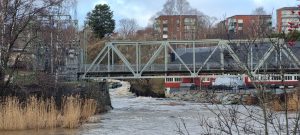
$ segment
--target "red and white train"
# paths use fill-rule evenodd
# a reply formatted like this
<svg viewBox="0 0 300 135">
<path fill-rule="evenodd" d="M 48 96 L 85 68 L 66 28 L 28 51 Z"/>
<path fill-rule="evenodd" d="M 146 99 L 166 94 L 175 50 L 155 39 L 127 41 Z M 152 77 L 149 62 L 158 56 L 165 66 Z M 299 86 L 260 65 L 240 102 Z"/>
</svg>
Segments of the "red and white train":
<svg viewBox="0 0 300 135">
<path fill-rule="evenodd" d="M 165 81 L 165 88 L 174 89 L 178 89 L 185 84 L 192 84 L 197 87 L 202 88 L 210 88 L 216 84 L 216 80 L 219 80 L 216 78 L 225 77 L 232 78 L 232 77 L 240 79 L 243 83 L 244 86 L 249 88 L 253 87 L 253 83 L 260 84 L 264 84 L 266 85 L 279 87 L 281 86 L 294 87 L 300 84 L 300 74 L 285 74 L 284 77 L 284 81 L 282 81 L 281 76 L 277 74 L 270 74 L 266 75 L 262 74 L 259 74 L 255 75 L 253 80 L 252 80 L 246 75 L 207 75 L 201 76 L 197 78 L 166 78 Z"/>
</svg>

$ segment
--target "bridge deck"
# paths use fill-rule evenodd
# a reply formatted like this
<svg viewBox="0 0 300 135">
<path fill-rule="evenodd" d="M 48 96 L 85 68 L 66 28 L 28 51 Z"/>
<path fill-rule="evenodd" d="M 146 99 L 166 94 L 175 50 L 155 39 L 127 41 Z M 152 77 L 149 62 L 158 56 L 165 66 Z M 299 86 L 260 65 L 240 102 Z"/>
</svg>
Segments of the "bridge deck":
<svg viewBox="0 0 300 135">
<path fill-rule="evenodd" d="M 211 70 L 203 70 L 196 75 L 197 76 L 192 76 L 190 71 L 186 71 L 180 70 L 174 71 L 176 70 L 170 71 L 145 71 L 138 77 L 133 75 L 133 73 L 129 71 L 113 71 L 109 72 L 105 71 L 101 72 L 88 72 L 86 75 L 86 77 L 92 77 L 111 78 L 116 78 L 120 79 L 125 78 L 165 78 L 166 76 L 171 77 L 177 77 L 175 76 L 188 78 L 193 77 L 199 77 L 205 75 L 211 75 L 230 74 L 243 74 L 247 71 L 237 70 L 232 69 L 228 70 L 213 69 Z M 269 69 L 267 70 L 265 69 L 257 71 L 260 73 L 267 74 L 280 74 L 280 71 L 277 69 Z M 285 69 L 285 73 L 288 74 L 300 73 L 300 69 Z M 78 77 L 80 77 L 85 74 L 84 70 L 83 72 L 79 72 L 77 73 Z"/>
</svg>

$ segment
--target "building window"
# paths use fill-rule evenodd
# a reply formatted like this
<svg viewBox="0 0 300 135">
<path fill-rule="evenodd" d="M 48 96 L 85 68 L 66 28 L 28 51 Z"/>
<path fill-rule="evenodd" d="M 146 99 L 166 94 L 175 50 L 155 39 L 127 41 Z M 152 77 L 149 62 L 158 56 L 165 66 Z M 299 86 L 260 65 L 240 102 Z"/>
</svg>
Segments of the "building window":
<svg viewBox="0 0 300 135">
<path fill-rule="evenodd" d="M 184 26 L 186 32 L 194 31 L 196 28 L 195 26 Z"/>
<path fill-rule="evenodd" d="M 168 34 L 168 32 L 167 31 L 163 31 L 163 34 Z"/>
<path fill-rule="evenodd" d="M 194 19 L 196 18 L 185 18 L 184 21 L 185 25 L 195 25 L 196 20 Z"/>
<path fill-rule="evenodd" d="M 243 27 L 243 23 L 238 23 L 238 27 Z"/>
<path fill-rule="evenodd" d="M 191 26 L 184 26 L 185 28 L 185 30 L 190 30 L 191 28 Z"/>
<path fill-rule="evenodd" d="M 190 22 L 190 18 L 185 18 L 184 21 L 185 23 L 189 23 Z"/>
<path fill-rule="evenodd" d="M 168 35 L 167 34 L 163 34 L 163 39 L 167 39 L 168 37 Z"/>
<path fill-rule="evenodd" d="M 163 24 L 168 24 L 168 20 L 163 20 Z"/>
<path fill-rule="evenodd" d="M 239 19 L 238 22 L 239 23 L 243 23 L 243 19 Z"/>
<path fill-rule="evenodd" d="M 163 31 L 168 31 L 168 27 L 163 27 Z"/>
</svg>

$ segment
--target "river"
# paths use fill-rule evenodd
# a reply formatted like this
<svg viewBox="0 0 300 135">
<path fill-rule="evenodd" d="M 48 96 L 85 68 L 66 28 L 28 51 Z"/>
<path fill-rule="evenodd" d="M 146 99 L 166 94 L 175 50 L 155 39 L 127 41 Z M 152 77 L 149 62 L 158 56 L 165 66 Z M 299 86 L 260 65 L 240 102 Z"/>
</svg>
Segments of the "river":
<svg viewBox="0 0 300 135">
<path fill-rule="evenodd" d="M 94 135 L 98 134 L 109 135 L 172 135 L 176 134 L 178 129 L 177 126 L 179 123 L 182 127 L 181 118 L 185 121 L 189 134 L 200 134 L 199 127 L 199 115 L 206 115 L 211 114 L 207 109 L 204 104 L 186 102 L 182 101 L 177 101 L 166 99 L 146 97 L 137 97 L 133 94 L 129 92 L 129 84 L 125 82 L 122 82 L 123 87 L 116 89 L 110 90 L 111 98 L 114 109 L 108 113 L 101 116 L 101 123 L 91 123 L 83 125 L 82 129 L 79 134 L 89 134 Z"/>
<path fill-rule="evenodd" d="M 123 86 L 120 88 L 110 90 L 111 98 L 114 109 L 107 113 L 100 116 L 94 116 L 90 118 L 90 122 L 81 126 L 79 129 L 73 130 L 60 129 L 52 130 L 27 131 L 5 132 L 5 134 L 10 135 L 28 135 L 26 134 L 36 135 L 40 134 L 47 135 L 52 135 L 56 134 L 63 135 L 71 135 L 75 134 L 86 135 L 172 135 L 177 134 L 178 129 L 177 125 L 183 126 L 181 120 L 183 120 L 186 125 L 189 134 L 200 134 L 199 116 L 205 115 L 205 117 L 212 117 L 212 115 L 208 109 L 206 108 L 205 104 L 194 103 L 182 101 L 178 101 L 167 99 L 156 98 L 146 97 L 137 97 L 133 94 L 129 92 L 129 83 L 125 82 L 121 82 Z"/>
<path fill-rule="evenodd" d="M 215 111 L 228 112 L 227 108 L 234 108 L 238 107 L 241 112 L 240 114 L 250 114 L 248 115 L 239 115 L 240 122 L 238 122 L 241 127 L 249 127 L 259 134 L 263 134 L 263 126 L 260 124 L 262 119 L 256 119 L 253 121 L 250 116 L 254 116 L 260 118 L 262 110 L 254 106 L 248 106 L 246 110 L 241 104 L 237 106 L 233 105 L 217 107 L 216 105 L 188 102 L 168 99 L 145 97 L 137 97 L 133 94 L 129 92 L 130 84 L 126 82 L 122 82 L 122 87 L 115 89 L 111 89 L 110 92 L 112 103 L 114 109 L 105 114 L 94 116 L 90 118 L 88 123 L 82 125 L 80 128 L 71 130 L 60 128 L 52 130 L 34 130 L 18 131 L 0 132 L 0 135 L 74 135 L 174 135 L 178 134 L 178 130 L 181 129 L 184 133 L 184 135 L 195 135 L 202 134 L 204 130 L 200 125 L 200 117 L 207 118 L 208 122 L 216 124 L 215 115 L 209 110 L 211 109 Z M 284 114 L 279 112 L 275 117 L 281 124 L 284 124 L 283 119 Z M 271 134 L 275 133 L 275 129 L 278 129 L 275 121 L 275 127 L 269 126 Z M 292 112 L 288 117 L 295 119 L 295 116 Z M 184 122 L 186 125 L 186 130 L 182 127 Z"/>
</svg>

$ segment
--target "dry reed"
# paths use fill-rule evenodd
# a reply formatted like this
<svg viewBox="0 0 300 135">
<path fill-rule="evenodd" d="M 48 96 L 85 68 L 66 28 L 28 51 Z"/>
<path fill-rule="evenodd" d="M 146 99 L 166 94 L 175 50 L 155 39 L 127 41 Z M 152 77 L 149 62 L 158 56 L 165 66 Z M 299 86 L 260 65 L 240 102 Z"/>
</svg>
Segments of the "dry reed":
<svg viewBox="0 0 300 135">
<path fill-rule="evenodd" d="M 290 111 L 300 111 L 299 108 L 300 110 L 300 99 L 299 95 L 295 92 L 296 93 L 288 94 L 287 101 L 287 110 Z M 277 98 L 273 100 L 272 103 L 272 109 L 275 111 L 284 111 L 285 109 L 285 102 L 283 101 L 281 101 Z"/>
<path fill-rule="evenodd" d="M 57 108 L 54 98 L 46 99 L 39 99 L 34 96 L 29 98 L 28 98 L 26 102 L 21 103 L 16 97 L 9 97 L 5 98 L 3 102 L 0 105 L 0 130 L 15 130 L 34 129 L 53 128 L 58 127 L 71 128 L 75 128 L 79 126 L 81 122 L 87 121 L 87 118 L 94 114 L 96 110 L 96 101 L 89 99 L 83 100 L 78 97 L 80 96 L 75 96 L 65 97 L 63 100 L 62 108 L 60 109 Z"/>
</svg>

